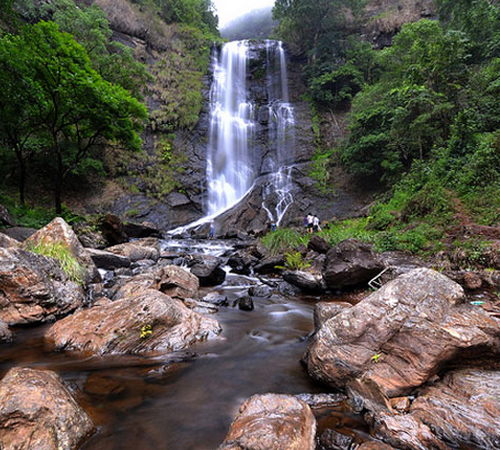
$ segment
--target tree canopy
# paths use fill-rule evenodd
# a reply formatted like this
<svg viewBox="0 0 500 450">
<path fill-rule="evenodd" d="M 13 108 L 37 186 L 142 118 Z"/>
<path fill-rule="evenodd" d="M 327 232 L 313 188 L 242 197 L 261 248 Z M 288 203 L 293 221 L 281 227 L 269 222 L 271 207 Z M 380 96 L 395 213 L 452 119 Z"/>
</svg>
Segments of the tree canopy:
<svg viewBox="0 0 500 450">
<path fill-rule="evenodd" d="M 20 74 L 26 89 L 20 89 L 14 81 L 9 85 L 10 91 L 2 93 L 6 100 L 16 98 L 16 110 L 8 109 L 2 112 L 4 121 L 0 130 L 4 139 L 8 139 L 8 130 L 11 124 L 19 131 L 14 150 L 35 133 L 45 144 L 43 151 L 52 154 L 55 162 L 55 201 L 56 213 L 61 211 L 61 192 L 63 179 L 89 157 L 92 150 L 104 149 L 104 140 L 121 142 L 130 149 L 140 148 L 140 139 L 137 133 L 142 128 L 140 121 L 147 117 L 146 109 L 123 88 L 103 79 L 93 68 L 86 51 L 70 34 L 60 31 L 55 22 L 43 22 L 25 26 L 19 35 L 5 35 L 0 40 L 0 77 L 13 79 L 13 74 Z"/>
</svg>

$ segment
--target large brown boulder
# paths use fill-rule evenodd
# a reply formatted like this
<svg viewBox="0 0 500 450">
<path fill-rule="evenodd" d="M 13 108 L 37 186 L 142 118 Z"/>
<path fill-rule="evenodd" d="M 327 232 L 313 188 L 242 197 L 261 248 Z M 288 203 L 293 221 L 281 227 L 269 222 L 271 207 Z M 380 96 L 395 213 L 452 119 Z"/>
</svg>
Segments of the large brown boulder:
<svg viewBox="0 0 500 450">
<path fill-rule="evenodd" d="M 271 394 L 253 396 L 245 401 L 240 408 L 239 412 L 232 424 L 225 440 L 218 450 L 315 450 L 315 443 L 316 421 L 310 407 L 304 402 L 292 396 Z"/>
<path fill-rule="evenodd" d="M 32 246 L 43 245 L 62 244 L 68 248 L 71 253 L 82 267 L 84 271 L 83 279 L 84 283 L 91 283 L 100 282 L 101 278 L 97 268 L 90 256 L 79 240 L 77 236 L 69 225 L 62 218 L 57 217 L 44 227 L 36 232 L 25 241 L 23 245 L 25 249 L 30 250 Z"/>
<path fill-rule="evenodd" d="M 220 333 L 221 328 L 218 322 L 190 310 L 179 300 L 174 299 L 154 289 L 144 289 L 131 296 L 103 305 L 80 311 L 54 324 L 44 336 L 48 348 L 94 355 L 115 354 L 159 354 L 184 349 L 196 342 L 214 337 Z"/>
<path fill-rule="evenodd" d="M 95 428 L 91 420 L 77 403 L 58 375 L 52 372 L 36 370 L 25 368 L 15 368 L 10 370 L 0 382 L 0 447 L 4 450 L 76 450 L 93 434 Z"/>
<path fill-rule="evenodd" d="M 142 274 L 137 275 L 128 280 L 119 290 L 114 297 L 116 299 L 124 298 L 132 296 L 144 289 L 156 289 L 171 297 L 180 299 L 193 298 L 197 298 L 199 289 L 199 281 L 197 277 L 181 267 L 173 265 L 159 266 Z"/>
<path fill-rule="evenodd" d="M 430 269 L 416 269 L 399 277 L 351 308 L 344 309 L 325 322 L 311 342 L 306 356 L 309 373 L 315 378 L 337 388 L 350 390 L 363 398 L 367 403 L 388 404 L 388 398 L 404 395 L 421 385 L 444 368 L 458 362 L 464 364 L 473 358 L 478 358 L 485 354 L 498 354 L 500 349 L 500 325 L 482 309 L 467 303 L 463 290 L 460 286 L 443 275 Z"/>
<path fill-rule="evenodd" d="M 327 286 L 331 289 L 340 289 L 368 283 L 374 277 L 380 273 L 385 267 L 379 256 L 375 254 L 371 245 L 352 239 L 348 239 L 340 243 L 328 251 L 323 271 L 323 276 Z"/>
<path fill-rule="evenodd" d="M 41 256 L 24 250 L 12 248 L 8 249 L 0 248 L 0 319 L 11 325 L 22 325 L 49 321 L 68 314 L 84 304 L 85 295 L 81 286 L 74 282 L 70 281 L 59 265 L 54 259 Z"/>
</svg>

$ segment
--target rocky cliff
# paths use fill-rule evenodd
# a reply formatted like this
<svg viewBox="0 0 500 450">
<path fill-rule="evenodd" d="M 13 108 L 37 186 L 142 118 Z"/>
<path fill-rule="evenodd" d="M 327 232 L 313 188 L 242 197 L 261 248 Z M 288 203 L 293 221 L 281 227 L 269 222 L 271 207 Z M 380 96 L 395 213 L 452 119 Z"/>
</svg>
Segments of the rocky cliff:
<svg viewBox="0 0 500 450">
<path fill-rule="evenodd" d="M 203 76 L 200 68 L 187 65 L 179 56 L 196 44 L 196 38 L 174 25 L 166 25 L 125 1 L 95 0 L 107 14 L 116 39 L 135 49 L 136 57 L 148 65 L 154 78 L 146 93 L 152 120 L 144 135 L 144 140 L 149 157 L 144 160 L 123 161 L 122 184 L 111 182 L 83 202 L 88 212 L 113 212 L 126 220 L 151 222 L 163 229 L 170 229 L 202 217 L 206 211 L 206 160 L 208 141 L 209 119 L 208 101 L 212 76 L 210 70 Z M 366 196 L 353 192 L 339 174 L 335 191 L 321 192 L 309 174 L 312 168 L 311 161 L 316 150 L 311 111 L 301 97 L 304 92 L 301 70 L 301 61 L 291 58 L 289 64 L 290 101 L 294 105 L 296 128 L 296 142 L 290 153 L 295 162 L 293 170 L 294 186 L 294 202 L 282 224 L 300 224 L 300 217 L 313 209 L 323 219 L 338 218 L 357 213 L 367 202 Z M 377 48 L 386 47 L 403 23 L 434 15 L 434 9 L 432 0 L 408 1 L 370 0 L 366 9 L 366 19 L 359 32 Z M 256 157 L 261 163 L 255 188 L 244 201 L 221 219 L 226 231 L 234 227 L 257 230 L 264 228 L 268 219 L 262 208 L 262 191 L 268 181 L 266 168 L 262 166 L 267 151 L 263 136 L 268 134 L 268 119 L 263 112 L 258 119 L 255 143 Z M 249 77 L 252 93 L 262 105 L 266 103 L 264 81 L 266 59 L 261 48 L 257 44 L 251 56 Z M 322 144 L 332 148 L 346 132 L 343 112 L 329 111 L 321 120 Z M 175 122 L 176 108 L 185 110 L 186 94 L 196 91 L 202 96 L 187 106 L 189 114 L 195 113 L 198 120 L 187 126 Z M 193 69 L 198 70 L 197 79 L 190 84 L 179 82 L 178 73 L 192 73 Z M 174 169 L 160 162 L 166 147 L 169 151 L 169 161 Z M 197 61 L 198 67 L 203 58 L 201 52 Z"/>
</svg>

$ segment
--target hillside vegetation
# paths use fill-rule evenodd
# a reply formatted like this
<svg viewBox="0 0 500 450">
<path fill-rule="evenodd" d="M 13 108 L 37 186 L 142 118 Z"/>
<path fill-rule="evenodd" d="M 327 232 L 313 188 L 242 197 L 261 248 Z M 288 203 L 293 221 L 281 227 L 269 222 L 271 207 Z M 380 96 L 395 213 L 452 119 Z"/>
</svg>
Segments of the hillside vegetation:
<svg viewBox="0 0 500 450">
<path fill-rule="evenodd" d="M 361 183 L 386 192 L 372 209 L 364 229 L 382 250 L 402 249 L 435 255 L 441 249 L 463 249 L 466 260 L 478 259 L 482 249 L 487 246 L 488 226 L 498 226 L 500 217 L 500 107 L 498 101 L 500 85 L 500 5 L 486 0 L 435 0 L 439 20 L 423 20 L 403 25 L 390 47 L 378 51 L 338 23 L 347 5 L 363 20 L 362 1 L 303 0 L 291 3 L 285 0 L 277 0 L 274 11 L 275 18 L 280 20 L 280 36 L 293 42 L 295 51 L 307 56 L 306 77 L 310 101 L 320 117 L 323 111 L 348 111 L 348 137 L 333 148 L 318 148 L 316 169 L 311 172 L 319 181 L 328 183 L 335 166 L 341 165 Z M 464 229 L 473 230 L 465 237 Z"/>
<path fill-rule="evenodd" d="M 41 203 L 40 195 L 50 184 L 56 213 L 61 214 L 63 192 L 68 183 L 75 185 L 88 185 L 88 179 L 99 180 L 114 176 L 126 189 L 137 189 L 138 184 L 148 196 L 160 196 L 178 187 L 175 180 L 183 152 L 174 145 L 175 132 L 192 129 L 197 122 L 203 103 L 202 82 L 209 65 L 211 44 L 218 39 L 217 21 L 210 0 L 112 0 L 81 1 L 61 0 L 13 0 L 1 3 L 0 74 L 2 89 L 0 96 L 0 154 L 2 161 L 0 170 L 4 192 L 10 193 L 14 182 L 18 185 L 19 197 L 16 210 L 21 215 L 27 197 L 34 198 L 33 187 L 37 192 L 34 203 Z M 162 171 L 151 171 L 150 167 L 162 167 Z"/>
</svg>

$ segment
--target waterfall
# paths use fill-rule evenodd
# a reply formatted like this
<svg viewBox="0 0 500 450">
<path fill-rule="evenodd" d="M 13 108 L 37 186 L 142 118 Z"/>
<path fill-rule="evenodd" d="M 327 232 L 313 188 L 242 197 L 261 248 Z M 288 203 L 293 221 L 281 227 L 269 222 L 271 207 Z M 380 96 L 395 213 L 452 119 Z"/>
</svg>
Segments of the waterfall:
<svg viewBox="0 0 500 450">
<path fill-rule="evenodd" d="M 246 84 L 247 77 L 248 45 L 247 41 L 236 41 L 225 44 L 213 63 L 214 71 L 214 79 L 210 95 L 210 123 L 209 154 L 207 160 L 208 198 L 208 214 L 213 216 L 229 208 L 238 202 L 252 186 L 255 176 L 255 172 L 252 166 L 249 146 L 255 126 L 254 117 L 254 105 L 248 101 L 248 92 Z"/>
<path fill-rule="evenodd" d="M 293 151 L 295 139 L 294 129 L 295 125 L 293 107 L 289 102 L 288 79 L 285 53 L 281 42 L 271 41 L 266 41 L 267 67 L 267 80 L 269 104 L 269 142 L 274 157 L 271 162 L 271 174 L 270 181 L 265 187 L 263 193 L 263 207 L 267 212 L 269 220 L 280 225 L 286 212 L 293 202 L 292 191 L 293 187 L 292 174 Z M 275 76 L 279 71 L 279 77 Z M 275 80 L 279 80 L 278 85 Z"/>
<path fill-rule="evenodd" d="M 294 119 L 293 108 L 289 102 L 288 83 L 285 54 L 281 41 L 266 41 L 264 49 L 262 44 L 251 44 L 247 41 L 236 41 L 224 44 L 218 52 L 214 52 L 212 64 L 214 77 L 210 93 L 210 123 L 207 162 L 208 216 L 213 217 L 235 205 L 250 191 L 258 177 L 265 176 L 266 180 L 263 184 L 263 202 L 262 207 L 266 212 L 269 220 L 280 224 L 288 208 L 293 203 L 291 167 L 293 160 L 294 134 Z M 254 55 L 266 54 L 265 77 L 248 73 L 252 50 Z M 265 95 L 253 96 L 250 82 L 260 84 L 264 89 Z M 262 120 L 262 112 L 265 108 L 268 113 L 268 120 Z M 254 142 L 257 128 L 260 141 L 258 145 Z M 266 130 L 266 138 L 262 140 L 262 130 Z"/>
</svg>

